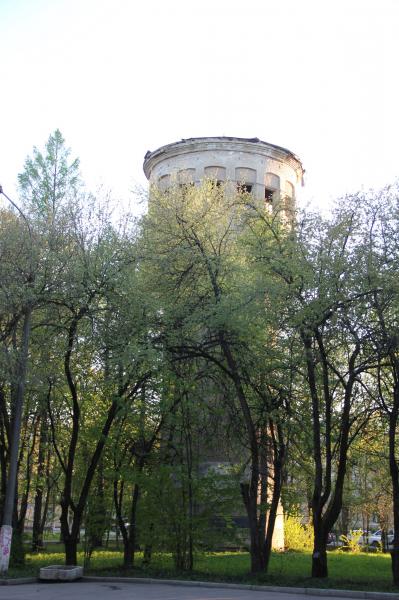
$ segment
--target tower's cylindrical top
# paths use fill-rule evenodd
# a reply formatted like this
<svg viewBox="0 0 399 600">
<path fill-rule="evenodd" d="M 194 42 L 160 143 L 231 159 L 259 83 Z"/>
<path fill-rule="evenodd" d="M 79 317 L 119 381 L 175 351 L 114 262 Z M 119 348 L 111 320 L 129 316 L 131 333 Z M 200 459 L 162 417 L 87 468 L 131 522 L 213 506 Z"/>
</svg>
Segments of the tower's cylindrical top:
<svg viewBox="0 0 399 600">
<path fill-rule="evenodd" d="M 259 198 L 271 199 L 272 195 L 283 194 L 295 199 L 295 189 L 303 183 L 304 170 L 299 159 L 288 149 L 253 138 L 219 137 L 201 137 L 185 139 L 163 146 L 154 151 L 146 153 L 143 167 L 146 175 L 150 182 L 164 188 L 168 187 L 173 181 L 177 183 L 198 183 L 205 179 L 213 179 L 219 182 L 236 182 Z"/>
</svg>

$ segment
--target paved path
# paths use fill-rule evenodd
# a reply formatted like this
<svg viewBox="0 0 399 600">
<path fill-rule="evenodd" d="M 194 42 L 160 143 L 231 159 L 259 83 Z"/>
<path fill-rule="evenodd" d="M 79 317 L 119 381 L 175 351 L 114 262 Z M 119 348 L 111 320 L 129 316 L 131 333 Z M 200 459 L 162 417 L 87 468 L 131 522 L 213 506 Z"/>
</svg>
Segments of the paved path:
<svg viewBox="0 0 399 600">
<path fill-rule="evenodd" d="M 268 591 L 236 590 L 238 589 L 175 586 L 170 584 L 161 584 L 78 582 L 72 583 L 37 583 L 14 586 L 0 586 L 0 600 L 299 600 L 303 600 L 310 597 L 302 594 L 288 593 L 276 593 Z M 317 600 L 321 597 L 312 594 L 312 600 Z M 336 600 L 333 595 L 328 600 Z M 322 600 L 326 600 L 325 596 Z"/>
</svg>

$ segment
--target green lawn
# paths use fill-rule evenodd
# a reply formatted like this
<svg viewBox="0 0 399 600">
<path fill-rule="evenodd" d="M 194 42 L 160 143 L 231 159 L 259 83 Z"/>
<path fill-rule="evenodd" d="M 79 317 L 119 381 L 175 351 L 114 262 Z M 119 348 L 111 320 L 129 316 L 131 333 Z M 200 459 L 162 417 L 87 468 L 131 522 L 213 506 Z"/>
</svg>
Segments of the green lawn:
<svg viewBox="0 0 399 600">
<path fill-rule="evenodd" d="M 137 553 L 137 564 L 135 570 L 125 571 L 121 569 L 122 551 L 100 550 L 93 553 L 90 566 L 85 574 L 100 575 L 117 575 L 206 580 L 303 587 L 314 587 L 385 591 L 398 591 L 391 585 L 390 554 L 362 554 L 352 555 L 330 551 L 328 559 L 330 575 L 328 579 L 316 580 L 309 577 L 311 561 L 310 553 L 273 553 L 268 575 L 249 575 L 249 556 L 247 552 L 208 553 L 197 557 L 194 570 L 191 574 L 179 573 L 174 570 L 171 556 L 166 554 L 154 556 L 150 567 L 144 568 L 141 564 L 141 554 Z M 40 567 L 51 564 L 63 564 L 64 556 L 59 545 L 50 548 L 45 552 L 37 555 L 27 554 L 25 567 L 20 569 L 10 569 L 9 577 L 36 576 Z M 79 563 L 83 565 L 83 552 L 79 552 Z"/>
</svg>

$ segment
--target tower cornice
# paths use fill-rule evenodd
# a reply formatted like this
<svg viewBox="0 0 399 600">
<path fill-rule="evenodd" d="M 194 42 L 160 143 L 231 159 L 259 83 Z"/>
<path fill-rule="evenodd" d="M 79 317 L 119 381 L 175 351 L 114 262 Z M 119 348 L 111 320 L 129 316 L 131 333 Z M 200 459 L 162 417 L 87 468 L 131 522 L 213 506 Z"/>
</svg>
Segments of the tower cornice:
<svg viewBox="0 0 399 600">
<path fill-rule="evenodd" d="M 165 145 L 153 151 L 148 151 L 145 156 L 143 167 L 147 179 L 150 179 L 152 171 L 157 164 L 169 158 L 173 158 L 187 154 L 191 154 L 196 152 L 201 153 L 205 150 L 213 151 L 218 150 L 225 151 L 242 152 L 252 154 L 256 153 L 290 165 L 296 172 L 298 181 L 302 181 L 304 172 L 302 164 L 298 157 L 292 152 L 286 148 L 269 143 L 256 138 L 248 138 L 226 137 L 222 136 L 220 137 L 200 137 L 184 139 L 178 142 Z"/>
</svg>

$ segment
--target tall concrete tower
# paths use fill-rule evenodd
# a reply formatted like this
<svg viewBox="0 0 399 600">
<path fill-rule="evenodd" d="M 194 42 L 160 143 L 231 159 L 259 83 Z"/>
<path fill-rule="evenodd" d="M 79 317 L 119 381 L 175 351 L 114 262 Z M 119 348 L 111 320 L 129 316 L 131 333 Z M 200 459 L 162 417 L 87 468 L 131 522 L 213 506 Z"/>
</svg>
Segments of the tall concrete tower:
<svg viewBox="0 0 399 600">
<path fill-rule="evenodd" d="M 282 199 L 294 206 L 297 188 L 303 183 L 304 170 L 300 161 L 290 150 L 254 138 L 210 137 L 185 139 L 159 148 L 146 154 L 143 167 L 146 175 L 150 182 L 164 189 L 173 184 L 199 183 L 204 179 L 212 179 L 218 182 L 226 182 L 227 186 L 238 186 L 252 194 L 258 201 L 264 201 L 270 209 Z"/>
<path fill-rule="evenodd" d="M 286 213 L 294 209 L 297 191 L 303 183 L 304 170 L 299 159 L 288 149 L 253 138 L 217 137 L 201 137 L 185 139 L 163 146 L 154 151 L 146 153 L 143 167 L 146 176 L 150 183 L 164 190 L 173 185 L 199 184 L 205 179 L 210 179 L 223 184 L 233 191 L 237 189 L 249 192 L 260 205 L 264 204 L 266 211 L 282 210 Z M 272 544 L 275 549 L 284 549 L 284 523 L 282 507 L 279 507 Z M 204 465 L 215 469 L 230 464 L 220 447 L 218 457 L 214 456 L 210 461 L 208 456 Z"/>
</svg>

